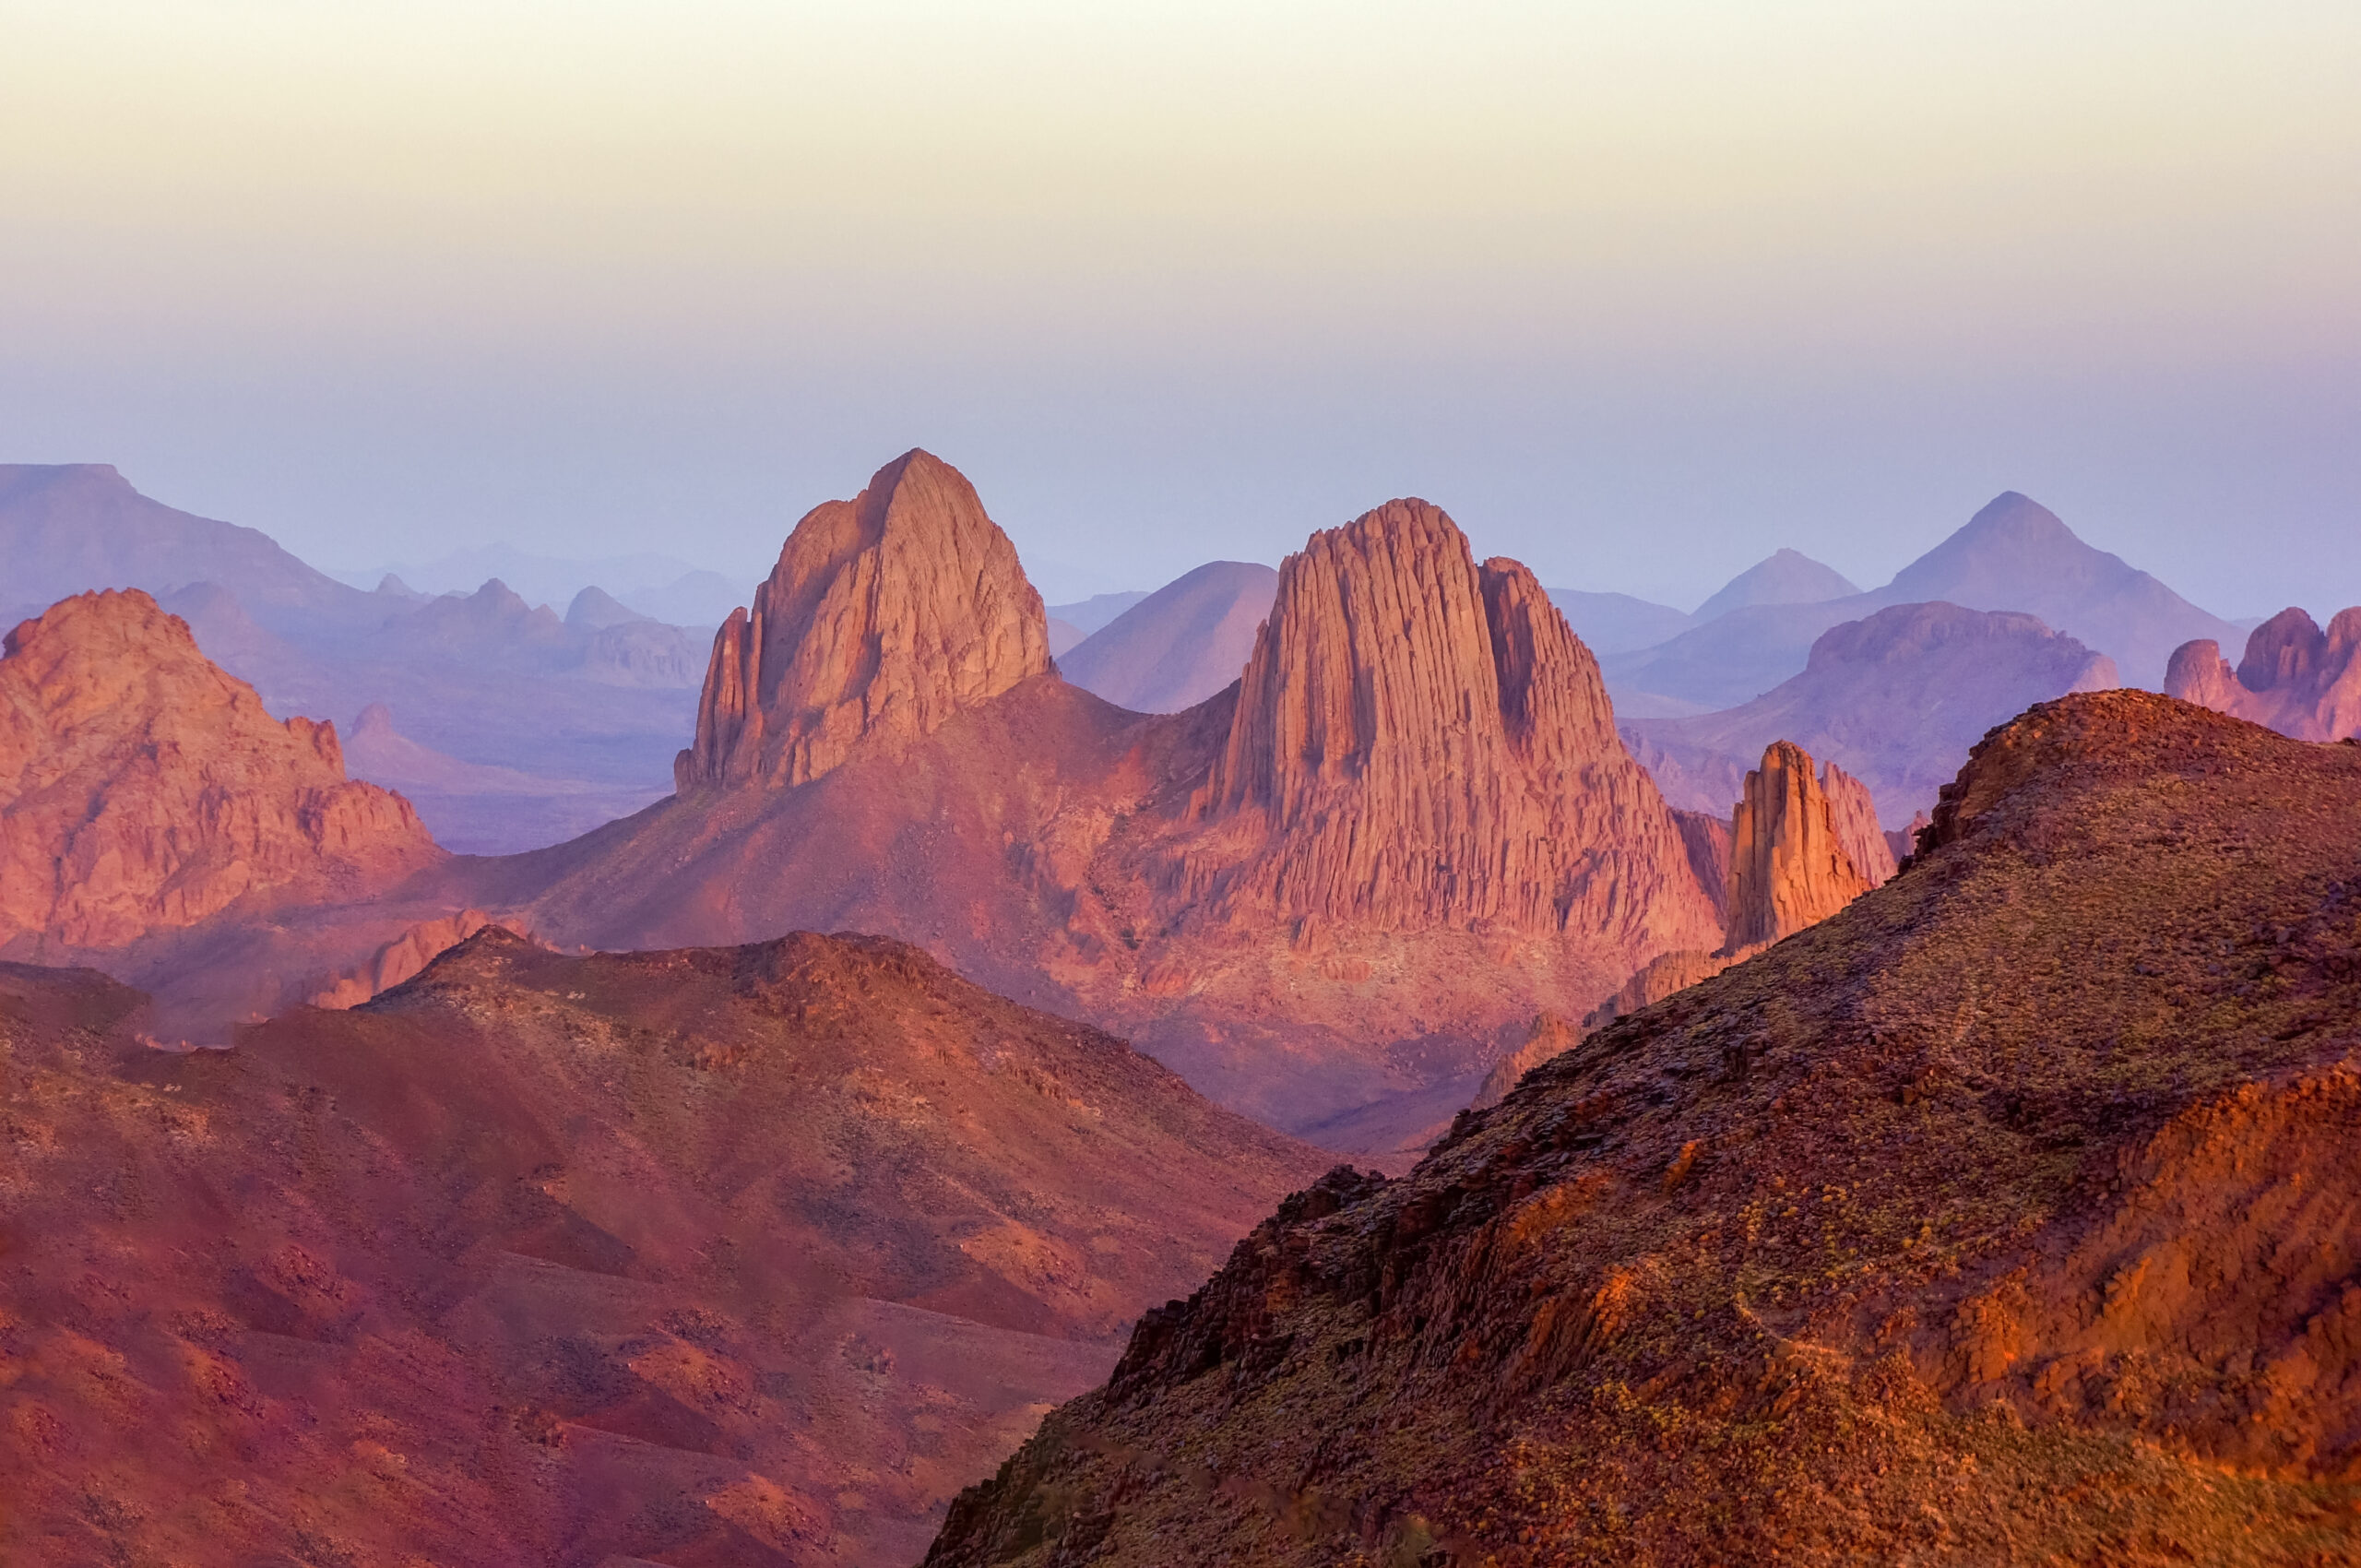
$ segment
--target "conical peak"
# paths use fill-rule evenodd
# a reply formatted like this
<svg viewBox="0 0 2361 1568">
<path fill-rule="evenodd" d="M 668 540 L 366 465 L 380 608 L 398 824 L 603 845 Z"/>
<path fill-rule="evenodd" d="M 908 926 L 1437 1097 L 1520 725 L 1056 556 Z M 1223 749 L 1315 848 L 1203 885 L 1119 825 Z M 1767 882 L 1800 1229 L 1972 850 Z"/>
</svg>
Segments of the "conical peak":
<svg viewBox="0 0 2361 1568">
<path fill-rule="evenodd" d="M 959 470 L 916 448 L 879 469 L 854 500 L 823 503 L 799 521 L 747 614 L 733 614 L 718 633 L 701 705 L 696 744 L 675 763 L 681 787 L 729 782 L 801 783 L 836 767 L 866 736 L 930 734 L 957 710 L 985 702 L 1050 667 L 1046 612 L 1007 539 Z"/>
<path fill-rule="evenodd" d="M 2054 512 L 2022 493 L 2008 490 L 1979 509 L 1954 537 L 1974 540 L 1994 539 L 2023 543 L 2083 543 Z"/>
</svg>

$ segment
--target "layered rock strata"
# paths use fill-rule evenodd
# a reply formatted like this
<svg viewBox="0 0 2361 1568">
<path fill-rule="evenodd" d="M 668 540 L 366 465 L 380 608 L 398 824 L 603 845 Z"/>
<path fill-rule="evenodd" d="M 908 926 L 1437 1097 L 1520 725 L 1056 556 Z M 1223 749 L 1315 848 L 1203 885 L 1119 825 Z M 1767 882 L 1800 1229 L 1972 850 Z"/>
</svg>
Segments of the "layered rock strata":
<svg viewBox="0 0 2361 1568">
<path fill-rule="evenodd" d="M 9 633 L 0 668 L 0 943 L 29 940 L 78 949 L 116 948 L 153 932 L 191 926 L 251 896 L 320 898 L 363 892 L 441 860 L 441 852 L 403 797 L 347 778 L 334 725 L 301 718 L 272 719 L 251 686 L 224 673 L 201 655 L 185 624 L 139 590 L 92 592 L 65 600 Z"/>
<path fill-rule="evenodd" d="M 836 768 L 866 738 L 911 739 L 933 732 L 956 712 L 985 702 L 1050 668 L 1046 612 L 1006 536 L 992 523 L 965 476 L 929 454 L 916 449 L 879 470 L 854 501 L 824 503 L 800 520 L 749 611 L 735 611 L 717 634 L 700 700 L 694 742 L 675 763 L 676 784 L 683 790 L 718 784 L 798 785 Z"/>
<path fill-rule="evenodd" d="M 2295 739 L 2324 742 L 2361 734 L 2361 606 L 2339 612 L 2324 632 L 2303 609 L 2289 607 L 2255 628 L 2249 635 L 2243 658 L 2235 671 L 2221 656 L 2219 642 L 2200 638 L 2176 649 L 2167 671 L 2165 688 L 2169 695 L 2272 728 Z"/>
</svg>

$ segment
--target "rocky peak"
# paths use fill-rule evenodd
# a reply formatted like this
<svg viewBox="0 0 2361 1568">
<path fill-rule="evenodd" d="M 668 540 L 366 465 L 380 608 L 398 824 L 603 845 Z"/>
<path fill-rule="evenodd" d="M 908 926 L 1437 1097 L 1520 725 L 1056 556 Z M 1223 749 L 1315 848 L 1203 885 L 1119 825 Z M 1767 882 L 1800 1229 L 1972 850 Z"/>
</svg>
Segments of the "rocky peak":
<svg viewBox="0 0 2361 1568">
<path fill-rule="evenodd" d="M 1397 500 L 1312 539 L 1281 566 L 1273 609 L 1256 638 L 1224 745 L 1190 808 L 1195 820 L 1236 825 L 1224 842 L 1254 846 L 1243 859 L 1192 854 L 1179 872 L 1184 897 L 1210 896 L 1217 907 L 1404 928 L 1495 921 L 1530 930 L 1574 930 L 1655 946 L 1686 945 L 1716 923 L 1668 808 L 1621 744 L 1596 664 L 1526 568 L 1508 559 L 1476 563 L 1464 535 L 1442 510 L 1420 500 Z"/>
<path fill-rule="evenodd" d="M 2174 650 L 2164 686 L 2167 695 L 2269 727 L 2298 740 L 2331 741 L 2361 734 L 2361 608 L 2349 608 L 2335 615 L 2324 632 L 2303 609 L 2290 607 L 2254 628 L 2235 672 L 2222 657 L 2218 641 L 2193 639 Z"/>
<path fill-rule="evenodd" d="M 68 598 L 9 633 L 0 668 L 0 942 L 29 934 L 81 948 L 114 947 L 154 930 L 193 924 L 246 895 L 297 884 L 314 888 L 398 875 L 440 857 L 409 802 L 375 786 L 348 780 L 334 725 L 300 718 L 274 720 L 252 688 L 212 665 L 198 649 L 186 624 L 137 589 Z"/>
<path fill-rule="evenodd" d="M 719 784 L 796 785 L 826 773 L 870 735 L 912 738 L 931 732 L 962 708 L 980 704 L 1050 669 L 1047 620 L 1041 599 L 1025 576 L 1012 543 L 988 516 L 971 485 L 955 469 L 916 449 L 879 470 L 855 500 L 824 503 L 797 523 L 770 577 L 757 588 L 751 610 L 734 611 L 716 637 L 700 703 L 695 742 L 675 761 L 676 782 L 682 790 Z"/>
<path fill-rule="evenodd" d="M 2291 606 L 2253 628 L 2236 674 L 2240 684 L 2256 693 L 2311 683 L 2326 661 L 2329 639 L 2306 611 Z"/>
<path fill-rule="evenodd" d="M 1869 889 L 1872 883 L 1849 855 L 1836 806 L 1815 772 L 1810 755 L 1790 742 L 1780 741 L 1767 748 L 1759 769 L 1750 772 L 1734 817 L 1731 892 L 1726 945 L 1732 950 L 1777 940 L 1819 922 Z M 1866 810 L 1868 829 L 1875 831 L 1874 810 L 1866 803 L 1867 790 L 1839 773 L 1845 825 L 1859 837 L 1858 813 Z"/>
</svg>

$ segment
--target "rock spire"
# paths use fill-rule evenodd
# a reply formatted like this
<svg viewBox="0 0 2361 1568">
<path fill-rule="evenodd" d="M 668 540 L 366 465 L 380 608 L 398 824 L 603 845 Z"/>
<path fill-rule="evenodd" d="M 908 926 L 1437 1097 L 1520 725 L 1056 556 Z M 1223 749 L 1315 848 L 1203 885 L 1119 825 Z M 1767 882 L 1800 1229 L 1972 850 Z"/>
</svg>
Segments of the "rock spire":
<svg viewBox="0 0 2361 1568">
<path fill-rule="evenodd" d="M 1050 668 L 1046 612 L 1007 538 L 987 515 L 972 486 L 955 469 L 915 449 L 880 469 L 855 500 L 824 503 L 800 520 L 749 611 L 734 612 L 717 635 L 699 705 L 695 742 L 675 760 L 676 785 L 683 791 L 714 785 L 797 786 L 831 770 L 869 736 L 912 739 L 931 733 L 959 710 L 985 701 Z"/>
<path fill-rule="evenodd" d="M 1760 768 L 1749 773 L 1734 816 L 1731 890 L 1726 947 L 1731 951 L 1778 940 L 1825 919 L 1873 885 L 1848 852 L 1847 837 L 1859 840 L 1875 830 L 1874 810 L 1866 803 L 1867 789 L 1838 772 L 1835 799 L 1814 774 L 1812 759 L 1801 747 L 1781 740 L 1766 749 Z"/>
<path fill-rule="evenodd" d="M 1321 919 L 1392 930 L 1486 924 L 1525 930 L 1572 931 L 1652 946 L 1689 945 L 1716 923 L 1669 809 L 1619 739 L 1597 666 L 1525 567 L 1505 558 L 1476 563 L 1465 537 L 1443 511 L 1420 500 L 1397 500 L 1312 539 L 1282 565 L 1272 612 L 1258 635 L 1223 745 L 1189 812 L 1211 830 L 1183 857 L 1175 880 L 1183 903 L 1203 897 L 1233 913 Z"/>
</svg>

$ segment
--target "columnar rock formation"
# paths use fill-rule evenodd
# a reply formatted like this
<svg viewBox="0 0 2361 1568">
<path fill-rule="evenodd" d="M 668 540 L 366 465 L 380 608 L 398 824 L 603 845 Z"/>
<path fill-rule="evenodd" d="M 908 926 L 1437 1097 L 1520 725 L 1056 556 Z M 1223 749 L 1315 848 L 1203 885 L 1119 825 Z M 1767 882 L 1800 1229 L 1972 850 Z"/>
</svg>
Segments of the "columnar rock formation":
<svg viewBox="0 0 2361 1568">
<path fill-rule="evenodd" d="M 1732 887 L 1726 944 L 1732 949 L 1775 941 L 1814 924 L 1850 902 L 1872 885 L 1847 852 L 1829 794 L 1815 775 L 1811 757 L 1799 747 L 1783 740 L 1767 748 L 1760 768 L 1749 773 L 1735 815 Z"/>
<path fill-rule="evenodd" d="M 1460 530 L 1438 507 L 1405 499 L 1318 535 L 1283 564 L 1272 613 L 1259 634 L 1220 754 L 1190 803 L 1192 819 L 1219 828 L 1183 849 L 1176 879 L 1181 902 L 1205 901 L 1227 913 L 1319 918 L 1392 930 L 1485 923 L 1523 930 L 1577 931 L 1661 946 L 1683 944 L 1714 923 L 1670 810 L 1619 742 L 1597 668 L 1526 567 L 1501 558 L 1477 564 Z"/>
<path fill-rule="evenodd" d="M 2165 683 L 2169 695 L 2267 726 L 2299 741 L 2333 741 L 2361 734 L 2361 606 L 2338 612 L 2325 632 L 2300 608 L 2288 608 L 2252 630 L 2235 672 L 2222 657 L 2218 642 L 2201 639 L 2183 644 L 2173 655 Z"/>
<path fill-rule="evenodd" d="M 9 633 L 0 668 L 0 943 L 30 938 L 81 949 L 118 947 L 155 931 L 191 926 L 246 896 L 279 890 L 290 897 L 350 896 L 440 860 L 440 853 L 406 800 L 376 786 L 348 780 L 334 726 L 301 718 L 274 720 L 251 687 L 219 670 L 199 652 L 184 622 L 161 611 L 144 591 L 88 593 L 64 600 Z"/>
<path fill-rule="evenodd" d="M 854 501 L 824 503 L 800 520 L 749 612 L 734 612 L 717 635 L 699 707 L 695 742 L 675 763 L 676 782 L 682 790 L 720 783 L 801 784 L 836 767 L 867 737 L 914 738 L 932 733 L 957 711 L 978 705 L 1050 668 L 1045 610 L 1004 534 L 991 522 L 964 475 L 923 451 L 913 450 L 880 470 Z"/>
<path fill-rule="evenodd" d="M 1851 863 L 1870 886 L 1880 885 L 1894 873 L 1897 862 L 1890 843 L 1879 824 L 1876 802 L 1868 785 L 1847 773 L 1833 760 L 1822 765 L 1820 778 L 1836 841 Z"/>
</svg>

